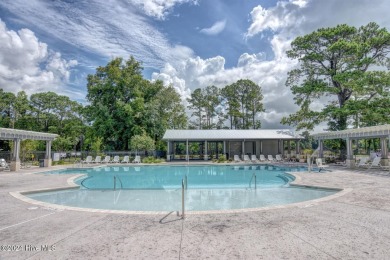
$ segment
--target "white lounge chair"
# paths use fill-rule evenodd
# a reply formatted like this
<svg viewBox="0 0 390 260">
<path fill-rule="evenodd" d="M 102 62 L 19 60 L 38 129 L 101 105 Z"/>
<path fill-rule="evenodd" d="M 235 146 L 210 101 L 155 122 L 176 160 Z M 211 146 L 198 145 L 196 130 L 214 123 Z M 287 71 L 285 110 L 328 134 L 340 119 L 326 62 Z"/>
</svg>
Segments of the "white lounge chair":
<svg viewBox="0 0 390 260">
<path fill-rule="evenodd" d="M 130 162 L 129 157 L 130 156 L 124 156 L 123 161 L 122 159 L 121 163 L 129 163 Z"/>
<path fill-rule="evenodd" d="M 112 163 L 119 163 L 120 161 L 119 156 L 115 155 L 117 156 L 114 156 L 113 160 L 109 162 Z"/>
<path fill-rule="evenodd" d="M 8 170 L 10 169 L 8 163 L 4 160 L 6 159 L 1 158 L 0 161 L 0 170 Z"/>
<path fill-rule="evenodd" d="M 94 162 L 92 160 L 92 156 L 87 156 L 85 160 L 81 162 L 83 163 L 87 163 L 88 164 Z"/>
<path fill-rule="evenodd" d="M 90 161 L 93 163 L 101 163 L 101 156 L 96 156 L 95 160 Z"/>
<path fill-rule="evenodd" d="M 251 155 L 251 161 L 254 163 L 258 163 L 259 161 L 256 156 L 257 155 Z"/>
<path fill-rule="evenodd" d="M 248 155 L 244 155 L 243 157 L 243 161 L 246 162 L 250 162 L 251 161 Z"/>
<path fill-rule="evenodd" d="M 234 162 L 242 162 L 240 158 L 239 159 L 239 155 L 234 155 Z"/>
<path fill-rule="evenodd" d="M 357 166 L 358 168 L 361 167 L 366 167 L 370 164 L 368 164 L 368 159 L 370 158 L 366 157 L 362 157 L 361 159 L 360 157 L 360 160 Z"/>
<path fill-rule="evenodd" d="M 375 157 L 372 162 L 371 164 L 368 164 L 368 168 L 375 168 L 388 169 L 389 167 L 390 166 L 385 166 L 381 165 L 381 157 Z"/>
<path fill-rule="evenodd" d="M 319 173 L 322 169 L 329 167 L 329 165 L 323 164 L 322 160 L 321 158 L 317 158 L 316 160 L 316 164 L 319 169 Z"/>
<path fill-rule="evenodd" d="M 105 156 L 104 160 L 100 163 L 110 163 L 111 159 L 111 157 L 109 156 Z"/>
<path fill-rule="evenodd" d="M 281 155 L 279 154 L 278 153 L 275 157 L 275 161 L 278 162 L 283 162 L 283 159 Z"/>
<path fill-rule="evenodd" d="M 268 155 L 268 161 L 273 162 L 275 162 L 275 160 L 272 155 Z"/>
<path fill-rule="evenodd" d="M 263 154 L 260 154 L 259 158 L 260 162 L 267 162 L 267 160 Z"/>
<path fill-rule="evenodd" d="M 134 161 L 133 159 L 133 163 L 141 163 L 141 159 L 139 155 L 136 155 Z"/>
</svg>

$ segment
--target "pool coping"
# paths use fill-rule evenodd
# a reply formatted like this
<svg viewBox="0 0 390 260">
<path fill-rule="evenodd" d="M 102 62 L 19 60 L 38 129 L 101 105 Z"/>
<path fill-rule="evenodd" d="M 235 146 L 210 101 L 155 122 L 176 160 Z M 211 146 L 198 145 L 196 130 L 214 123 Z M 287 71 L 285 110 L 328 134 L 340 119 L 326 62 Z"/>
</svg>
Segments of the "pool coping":
<svg viewBox="0 0 390 260">
<path fill-rule="evenodd" d="M 48 208 L 59 210 L 68 210 L 101 213 L 136 215 L 156 215 L 167 214 L 168 211 L 142 211 L 120 210 L 111 210 L 87 208 L 76 207 L 54 204 L 35 200 L 24 195 L 35 193 L 78 189 L 81 187 L 74 182 L 78 178 L 80 178 L 86 174 L 78 174 L 67 179 L 67 186 L 58 187 L 34 190 L 9 192 L 10 195 L 24 202 Z M 219 210 L 197 211 L 185 211 L 186 215 L 223 214 L 230 214 L 271 210 L 295 207 L 304 208 L 314 206 L 319 203 L 331 200 L 345 195 L 353 190 L 352 188 L 340 188 L 321 186 L 316 186 L 294 183 L 302 181 L 301 177 L 294 174 L 294 172 L 285 172 L 292 175 L 296 178 L 288 185 L 296 187 L 311 188 L 334 190 L 339 192 L 334 194 L 316 199 L 282 205 L 268 206 L 264 207 L 237 209 Z"/>
</svg>

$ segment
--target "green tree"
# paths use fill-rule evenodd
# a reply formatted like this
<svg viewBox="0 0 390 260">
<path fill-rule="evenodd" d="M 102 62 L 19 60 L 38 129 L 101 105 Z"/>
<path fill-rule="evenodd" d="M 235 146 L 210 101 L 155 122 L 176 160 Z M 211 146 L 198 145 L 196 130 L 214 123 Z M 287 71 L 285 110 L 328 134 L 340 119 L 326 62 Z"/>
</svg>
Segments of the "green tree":
<svg viewBox="0 0 390 260">
<path fill-rule="evenodd" d="M 97 67 L 95 75 L 88 75 L 87 89 L 88 89 L 87 99 L 90 103 L 87 109 L 89 116 L 89 120 L 94 123 L 92 125 L 96 136 L 103 137 L 103 143 L 108 144 L 114 149 L 118 149 L 127 150 L 129 141 L 133 133 L 142 133 L 144 101 L 143 92 L 147 83 L 142 77 L 141 73 L 142 69 L 140 64 L 132 57 L 124 63 L 123 58 L 117 58 L 111 61 L 104 67 Z"/>
<path fill-rule="evenodd" d="M 346 129 L 348 125 L 359 120 L 368 120 L 371 114 L 388 116 L 389 110 L 385 108 L 380 110 L 370 109 L 370 105 L 382 107 L 388 100 L 389 72 L 384 70 L 390 49 L 390 33 L 384 28 L 380 28 L 376 23 L 371 23 L 358 29 L 344 24 L 331 28 L 323 28 L 304 36 L 296 38 L 291 44 L 291 50 L 287 51 L 287 56 L 300 62 L 300 67 L 289 72 L 286 84 L 295 96 L 295 103 L 301 107 L 296 113 L 282 119 L 281 123 L 295 126 L 299 129 L 312 129 L 321 122 L 328 122 L 329 130 L 341 130 Z M 326 97 L 331 100 L 321 109 L 314 110 L 313 103 Z M 379 115 L 377 120 L 368 124 L 383 121 Z"/>
<path fill-rule="evenodd" d="M 159 91 L 155 97 L 147 105 L 146 112 L 146 116 L 148 123 L 147 134 L 154 137 L 158 147 L 158 149 L 163 149 L 165 142 L 161 143 L 160 141 L 164 134 L 167 129 L 183 129 L 187 128 L 187 117 L 179 95 L 172 86 L 164 87 L 161 81 L 157 81 L 153 84 L 159 85 Z"/>
<path fill-rule="evenodd" d="M 121 58 L 117 58 L 111 61 L 104 67 L 98 67 L 95 74 L 88 76 L 88 89 L 87 100 L 91 103 L 86 108 L 88 119 L 92 124 L 93 131 L 93 135 L 97 137 L 102 137 L 106 149 L 127 150 L 132 136 L 148 134 L 158 140 L 161 138 L 166 128 L 175 127 L 181 127 L 187 124 L 183 106 L 180 103 L 180 98 L 173 88 L 164 86 L 161 81 L 152 82 L 143 78 L 141 65 L 132 56 L 129 60 L 125 61 Z"/>
<path fill-rule="evenodd" d="M 14 94 L 9 92 L 4 92 L 3 89 L 0 89 L 0 126 L 3 127 L 7 128 L 9 127 L 13 128 L 14 120 L 14 107 L 16 98 Z"/>
<path fill-rule="evenodd" d="M 155 150 L 155 146 L 154 141 L 151 137 L 144 135 L 136 135 L 131 138 L 131 146 L 132 150 L 141 151 L 150 151 Z"/>
<path fill-rule="evenodd" d="M 231 84 L 226 86 L 221 90 L 222 100 L 222 104 L 225 108 L 226 112 L 226 116 L 229 120 L 230 125 L 230 129 L 236 128 L 235 129 L 241 128 L 239 127 L 240 109 L 240 102 L 238 96 L 238 90 L 235 86 L 235 85 Z"/>
<path fill-rule="evenodd" d="M 200 88 L 196 89 L 191 93 L 191 97 L 186 100 L 190 103 L 189 104 L 188 108 L 193 111 L 190 117 L 194 116 L 197 118 L 194 125 L 198 125 L 198 129 L 202 129 L 202 125 L 204 110 L 204 106 L 205 98 L 203 93 L 201 89 Z"/>
<path fill-rule="evenodd" d="M 260 113 L 265 111 L 262 101 L 263 97 L 262 92 L 260 86 L 249 80 L 244 80 L 242 79 L 230 85 L 225 87 L 222 92 L 228 106 L 227 110 L 227 114 L 230 119 L 231 125 L 234 121 L 235 128 L 248 129 L 252 128 L 256 129 L 261 127 L 261 123 L 259 119 L 257 119 L 259 114 Z"/>
</svg>

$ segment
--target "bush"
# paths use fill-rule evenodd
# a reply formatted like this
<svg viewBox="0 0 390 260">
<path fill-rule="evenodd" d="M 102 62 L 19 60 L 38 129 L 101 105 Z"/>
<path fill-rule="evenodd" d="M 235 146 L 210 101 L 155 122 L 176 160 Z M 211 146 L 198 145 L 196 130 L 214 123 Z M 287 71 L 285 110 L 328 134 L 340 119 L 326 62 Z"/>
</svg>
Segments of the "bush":
<svg viewBox="0 0 390 260">
<path fill-rule="evenodd" d="M 160 163 L 165 161 L 162 159 L 158 159 L 153 157 L 153 156 L 149 156 L 142 159 L 143 164 L 144 163 Z"/>
<path fill-rule="evenodd" d="M 219 163 L 227 162 L 225 161 L 227 160 L 225 155 L 219 155 L 218 162 Z"/>
</svg>

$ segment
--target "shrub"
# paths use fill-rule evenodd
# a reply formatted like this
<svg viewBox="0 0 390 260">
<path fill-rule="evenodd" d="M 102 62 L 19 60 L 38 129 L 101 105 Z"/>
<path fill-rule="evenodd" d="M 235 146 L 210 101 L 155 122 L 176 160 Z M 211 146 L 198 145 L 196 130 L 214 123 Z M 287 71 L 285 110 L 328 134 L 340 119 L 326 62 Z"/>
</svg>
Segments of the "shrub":
<svg viewBox="0 0 390 260">
<path fill-rule="evenodd" d="M 153 157 L 153 156 L 149 156 L 142 159 L 143 164 L 144 163 L 160 163 L 165 161 L 162 159 L 158 159 Z"/>
</svg>

